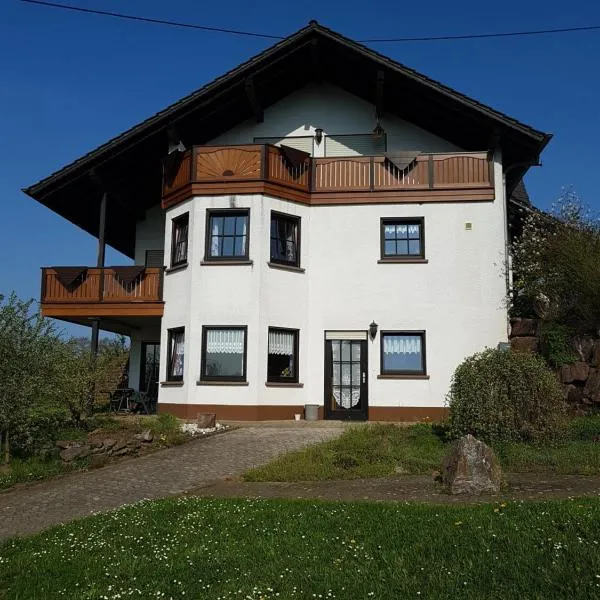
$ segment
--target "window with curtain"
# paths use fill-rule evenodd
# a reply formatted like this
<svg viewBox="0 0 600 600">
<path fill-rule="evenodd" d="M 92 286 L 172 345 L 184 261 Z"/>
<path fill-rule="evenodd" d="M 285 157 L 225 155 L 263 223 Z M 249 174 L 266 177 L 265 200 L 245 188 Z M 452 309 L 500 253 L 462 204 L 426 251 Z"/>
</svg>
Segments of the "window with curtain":
<svg viewBox="0 0 600 600">
<path fill-rule="evenodd" d="M 172 237 L 171 260 L 171 267 L 178 266 L 187 263 L 188 247 L 189 212 L 182 215 L 172 220 Z"/>
<path fill-rule="evenodd" d="M 381 220 L 381 258 L 424 258 L 424 218 L 404 219 L 388 219 L 386 218 Z"/>
<path fill-rule="evenodd" d="M 299 334 L 298 330 L 275 328 L 269 328 L 268 333 L 267 382 L 281 382 L 298 383 L 298 340 Z"/>
<path fill-rule="evenodd" d="M 247 332 L 247 326 L 219 327 L 204 326 L 203 333 L 201 379 L 210 380 L 246 381 L 246 368 L 247 346 L 246 340 Z"/>
<path fill-rule="evenodd" d="M 298 267 L 300 266 L 300 218 L 273 212 L 271 214 L 270 241 L 270 258 L 271 262 Z"/>
<path fill-rule="evenodd" d="M 248 238 L 249 210 L 235 211 L 229 210 L 225 211 L 208 211 L 206 243 L 206 260 L 248 259 Z"/>
<path fill-rule="evenodd" d="M 383 331 L 381 334 L 381 374 L 426 374 L 425 351 L 425 332 L 397 332 Z"/>
<path fill-rule="evenodd" d="M 183 380 L 184 368 L 184 354 L 185 332 L 184 327 L 173 329 L 168 329 L 168 349 L 167 372 L 167 381 L 179 381 Z"/>
</svg>

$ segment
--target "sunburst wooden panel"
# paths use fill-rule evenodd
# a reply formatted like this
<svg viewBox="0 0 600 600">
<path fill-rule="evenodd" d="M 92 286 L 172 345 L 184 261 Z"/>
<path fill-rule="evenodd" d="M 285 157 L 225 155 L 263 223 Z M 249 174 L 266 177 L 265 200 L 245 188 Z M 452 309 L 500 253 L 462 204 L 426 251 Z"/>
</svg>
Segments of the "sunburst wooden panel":
<svg viewBox="0 0 600 600">
<path fill-rule="evenodd" d="M 196 181 L 223 179 L 255 179 L 260 177 L 261 171 L 261 155 L 260 148 L 250 149 L 235 147 L 230 147 L 208 151 L 198 150 L 196 157 Z"/>
</svg>

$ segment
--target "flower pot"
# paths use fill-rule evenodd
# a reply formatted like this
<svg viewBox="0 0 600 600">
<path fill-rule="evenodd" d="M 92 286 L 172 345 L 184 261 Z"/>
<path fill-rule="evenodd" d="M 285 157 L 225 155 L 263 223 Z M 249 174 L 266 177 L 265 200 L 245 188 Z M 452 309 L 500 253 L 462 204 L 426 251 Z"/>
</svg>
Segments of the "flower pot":
<svg viewBox="0 0 600 600">
<path fill-rule="evenodd" d="M 296 422 L 301 420 L 301 416 L 303 416 L 299 413 L 295 413 L 294 417 Z"/>
</svg>

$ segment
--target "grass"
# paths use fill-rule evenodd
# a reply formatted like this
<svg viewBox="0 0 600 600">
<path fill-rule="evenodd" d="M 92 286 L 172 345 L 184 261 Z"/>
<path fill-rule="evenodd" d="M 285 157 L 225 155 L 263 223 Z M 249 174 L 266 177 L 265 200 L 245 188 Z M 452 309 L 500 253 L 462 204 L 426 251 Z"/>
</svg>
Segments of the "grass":
<svg viewBox="0 0 600 600">
<path fill-rule="evenodd" d="M 245 481 L 304 481 L 382 477 L 397 474 L 429 474 L 440 469 L 443 456 L 448 450 L 448 444 L 435 434 L 432 425 L 422 424 L 406 427 L 383 424 L 349 426 L 339 438 L 284 455 L 263 466 L 244 473 Z M 496 445 L 495 449 L 502 466 L 506 472 L 544 472 L 566 474 L 600 474 L 600 416 L 576 418 L 570 423 L 566 443 L 554 446 L 537 446 L 521 443 L 505 443 Z"/>
<path fill-rule="evenodd" d="M 37 536 L 7 542 L 0 550 L 0 596 L 3 600 L 59 598 L 70 599 L 171 598 L 260 600 L 313 598 L 354 600 L 409 598 L 453 599 L 556 598 L 596 598 L 600 596 L 600 500 L 592 499 L 537 503 L 514 503 L 470 507 L 359 503 L 321 503 L 306 501 L 226 500 L 181 498 L 142 503 L 49 530 Z"/>
<path fill-rule="evenodd" d="M 24 458 L 13 458 L 7 467 L 0 466 L 0 490 L 8 488 L 16 484 L 41 480 L 72 471 L 86 469 L 89 465 L 89 458 L 76 460 L 71 463 L 64 463 L 58 456 L 59 450 L 54 448 L 49 455 L 44 458 L 36 456 Z M 88 423 L 88 429 L 101 429 L 109 438 L 111 434 L 123 431 L 139 432 L 145 429 L 150 429 L 160 445 L 164 447 L 171 446 L 185 442 L 189 437 L 180 431 L 178 419 L 169 414 L 160 414 L 156 416 L 144 416 L 134 420 L 122 420 L 110 415 L 97 414 L 93 416 Z M 66 440 L 70 441 L 87 439 L 88 431 L 81 428 L 63 428 L 56 431 L 51 442 L 58 440 Z"/>
<path fill-rule="evenodd" d="M 13 458 L 7 468 L 4 467 L 0 468 L 0 490 L 8 488 L 19 483 L 37 481 L 65 473 L 86 468 L 90 462 L 88 458 L 76 460 L 71 463 L 65 463 L 57 457 L 44 458 L 32 457 L 27 459 Z"/>
</svg>

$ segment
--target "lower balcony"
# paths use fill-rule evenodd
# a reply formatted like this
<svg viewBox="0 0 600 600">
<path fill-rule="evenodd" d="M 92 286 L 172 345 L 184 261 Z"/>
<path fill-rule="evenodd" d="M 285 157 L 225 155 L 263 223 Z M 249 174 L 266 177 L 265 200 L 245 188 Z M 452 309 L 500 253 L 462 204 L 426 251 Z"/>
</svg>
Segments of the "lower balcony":
<svg viewBox="0 0 600 600">
<path fill-rule="evenodd" d="M 52 267 L 42 268 L 41 307 L 43 316 L 89 325 L 91 319 L 101 319 L 105 329 L 121 333 L 126 333 L 140 325 L 142 319 L 149 317 L 162 317 L 164 309 L 163 294 L 163 269 L 138 266 L 100 268 L 84 267 Z"/>
</svg>

